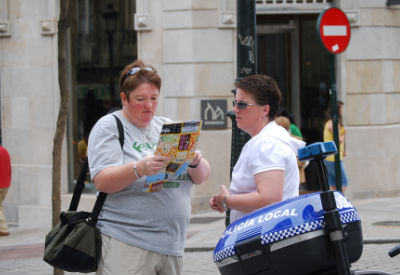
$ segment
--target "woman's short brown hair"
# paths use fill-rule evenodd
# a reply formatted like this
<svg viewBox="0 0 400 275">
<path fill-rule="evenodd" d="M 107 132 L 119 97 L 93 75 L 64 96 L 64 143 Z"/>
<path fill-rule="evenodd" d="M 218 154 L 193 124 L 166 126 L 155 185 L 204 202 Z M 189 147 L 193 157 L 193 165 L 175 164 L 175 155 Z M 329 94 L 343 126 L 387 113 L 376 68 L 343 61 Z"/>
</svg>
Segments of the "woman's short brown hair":
<svg viewBox="0 0 400 275">
<path fill-rule="evenodd" d="M 150 83 L 156 86 L 160 91 L 161 85 L 161 78 L 158 74 L 156 69 L 150 65 L 145 65 L 141 60 L 137 60 L 129 64 L 121 71 L 120 76 L 120 87 L 121 91 L 126 95 L 127 100 L 129 100 L 129 96 L 130 92 L 137 88 L 141 84 L 146 83 Z"/>
</svg>

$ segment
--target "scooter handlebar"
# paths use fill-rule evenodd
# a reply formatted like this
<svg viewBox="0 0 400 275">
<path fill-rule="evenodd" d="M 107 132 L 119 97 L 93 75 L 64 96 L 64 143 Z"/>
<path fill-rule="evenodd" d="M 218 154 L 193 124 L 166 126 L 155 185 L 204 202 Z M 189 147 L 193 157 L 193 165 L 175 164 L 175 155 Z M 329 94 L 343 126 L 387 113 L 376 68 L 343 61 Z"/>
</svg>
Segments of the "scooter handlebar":
<svg viewBox="0 0 400 275">
<path fill-rule="evenodd" d="M 390 257 L 393 257 L 399 254 L 400 252 L 400 245 L 397 246 L 391 249 L 388 253 Z"/>
<path fill-rule="evenodd" d="M 321 157 L 323 158 L 329 155 L 336 154 L 337 152 L 337 148 L 334 142 L 332 141 L 328 141 L 330 142 L 317 142 L 309 145 L 298 150 L 298 157 L 300 161 L 302 161 L 309 160 L 314 158 Z"/>
</svg>

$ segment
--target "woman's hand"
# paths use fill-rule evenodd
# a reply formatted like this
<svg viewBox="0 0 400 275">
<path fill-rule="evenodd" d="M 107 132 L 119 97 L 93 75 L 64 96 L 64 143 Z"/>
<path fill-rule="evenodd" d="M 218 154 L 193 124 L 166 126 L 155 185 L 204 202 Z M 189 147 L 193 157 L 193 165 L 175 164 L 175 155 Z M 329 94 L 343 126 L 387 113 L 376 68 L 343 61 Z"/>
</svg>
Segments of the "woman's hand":
<svg viewBox="0 0 400 275">
<path fill-rule="evenodd" d="M 191 163 L 188 165 L 192 166 L 196 166 L 196 168 L 199 164 L 202 158 L 202 153 L 201 155 L 200 151 L 197 150 L 195 153 L 195 156 Z"/>
<path fill-rule="evenodd" d="M 221 212 L 225 212 L 226 209 L 225 208 L 223 204 L 223 201 L 225 196 L 229 195 L 229 191 L 224 184 L 220 186 L 221 192 L 218 194 L 213 196 L 210 200 L 210 207 L 214 210 Z"/>
<path fill-rule="evenodd" d="M 142 177 L 145 176 L 150 176 L 158 173 L 161 169 L 165 168 L 168 163 L 170 162 L 170 158 L 166 156 L 158 155 L 148 155 L 142 159 L 138 161 L 137 161 L 136 165 L 138 174 Z"/>
<path fill-rule="evenodd" d="M 201 151 L 196 150 L 195 156 L 191 163 L 190 163 L 188 168 L 188 172 L 194 184 L 200 184 L 205 181 L 208 177 L 210 173 L 210 166 L 208 162 L 205 158 L 203 158 L 201 153 L 199 152 Z"/>
<path fill-rule="evenodd" d="M 228 208 L 247 213 L 276 202 L 282 201 L 283 196 L 284 178 L 284 170 L 272 170 L 270 171 L 261 172 L 255 175 L 255 179 L 257 191 L 247 193 L 231 195 L 227 197 L 227 201 L 226 202 Z M 223 203 L 224 197 L 229 194 L 228 189 L 222 184 L 220 194 L 213 196 L 209 202 L 212 209 L 223 213 L 225 210 Z"/>
</svg>

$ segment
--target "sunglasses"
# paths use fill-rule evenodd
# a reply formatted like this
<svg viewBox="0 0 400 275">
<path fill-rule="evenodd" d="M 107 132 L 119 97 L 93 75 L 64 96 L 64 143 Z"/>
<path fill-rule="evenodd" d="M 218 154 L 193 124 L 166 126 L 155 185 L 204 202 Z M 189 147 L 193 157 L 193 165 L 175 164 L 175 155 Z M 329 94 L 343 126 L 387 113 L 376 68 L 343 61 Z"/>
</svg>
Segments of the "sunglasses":
<svg viewBox="0 0 400 275">
<path fill-rule="evenodd" d="M 130 69 L 126 74 L 128 76 L 136 74 L 137 72 L 143 70 L 151 72 L 153 72 L 153 69 L 149 67 L 134 67 Z"/>
<path fill-rule="evenodd" d="M 247 106 L 254 106 L 258 104 L 252 104 L 245 102 L 239 102 L 235 100 L 233 102 L 232 100 L 233 106 L 234 107 L 236 107 L 237 105 L 238 109 L 243 110 L 247 108 Z"/>
</svg>

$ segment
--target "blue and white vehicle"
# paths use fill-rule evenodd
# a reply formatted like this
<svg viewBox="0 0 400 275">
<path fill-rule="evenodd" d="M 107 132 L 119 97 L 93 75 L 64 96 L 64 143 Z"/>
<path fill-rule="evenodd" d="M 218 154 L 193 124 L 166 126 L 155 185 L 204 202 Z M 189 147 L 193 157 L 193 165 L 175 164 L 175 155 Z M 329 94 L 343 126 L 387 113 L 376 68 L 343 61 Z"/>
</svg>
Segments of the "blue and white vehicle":
<svg viewBox="0 0 400 275">
<path fill-rule="evenodd" d="M 321 202 L 320 193 L 313 193 L 286 200 L 257 210 L 230 224 L 223 233 L 214 251 L 214 260 L 222 274 L 305 274 L 334 268 L 336 264 L 334 256 L 330 251 L 328 239 L 325 229 L 324 212 Z M 345 244 L 350 263 L 358 260 L 362 253 L 362 237 L 360 217 L 350 201 L 339 192 L 334 192 L 335 199 L 345 236 Z"/>
<path fill-rule="evenodd" d="M 382 271 L 350 271 L 350 265 L 361 257 L 363 248 L 363 241 L 360 217 L 351 203 L 342 193 L 329 190 L 323 158 L 328 155 L 335 154 L 337 150 L 334 142 L 312 144 L 299 150 L 298 155 L 300 160 L 309 160 L 318 162 L 317 177 L 322 191 L 315 193 L 304 195 L 264 207 L 246 215 L 228 226 L 222 235 L 213 253 L 214 261 L 222 275 L 256 274 L 260 275 L 271 274 L 277 275 L 282 274 L 327 274 L 354 275 L 359 274 L 368 275 L 389 275 Z M 392 252 L 393 256 L 400 252 L 400 248 L 395 248 Z"/>
</svg>

